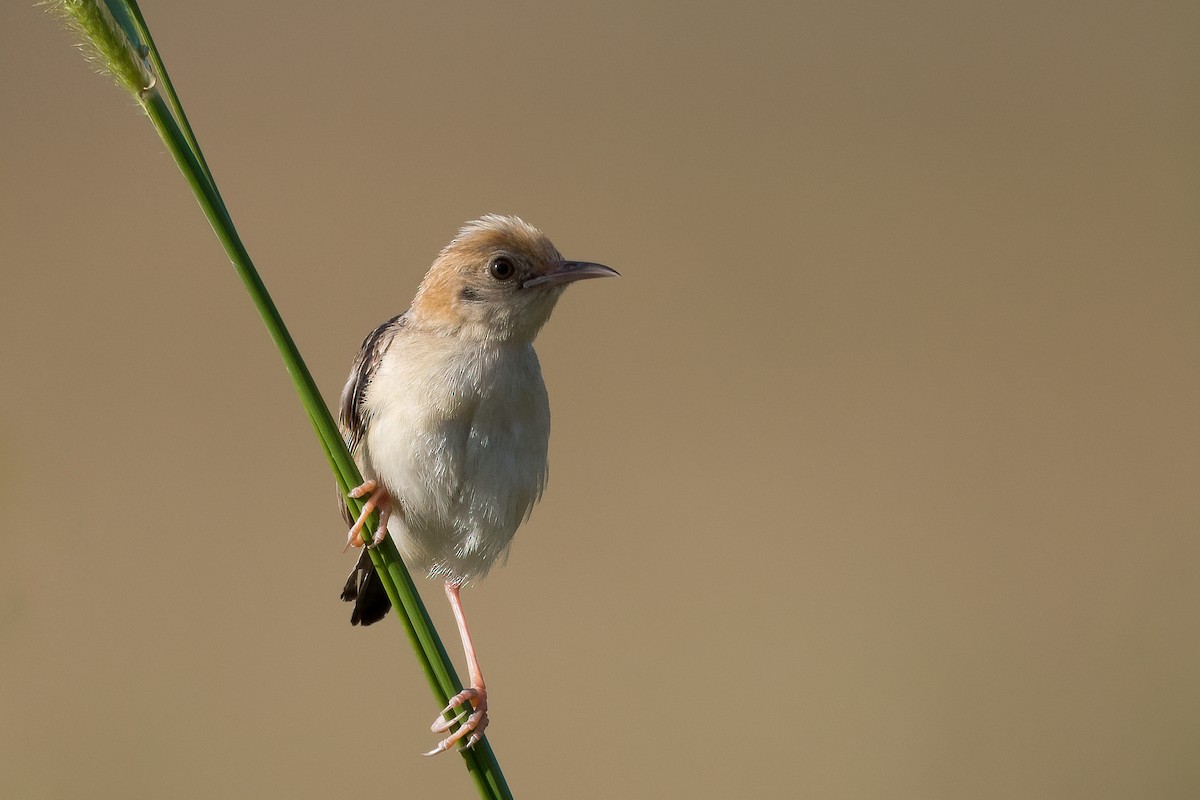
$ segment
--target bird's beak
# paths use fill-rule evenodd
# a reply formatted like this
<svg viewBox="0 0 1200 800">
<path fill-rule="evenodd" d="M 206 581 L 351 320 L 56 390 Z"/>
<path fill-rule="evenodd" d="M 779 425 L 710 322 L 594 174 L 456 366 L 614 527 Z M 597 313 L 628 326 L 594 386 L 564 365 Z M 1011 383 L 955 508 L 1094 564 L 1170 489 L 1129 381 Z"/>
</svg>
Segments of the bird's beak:
<svg viewBox="0 0 1200 800">
<path fill-rule="evenodd" d="M 545 274 L 528 279 L 522 284 L 522 288 L 529 288 L 541 285 L 554 285 L 567 283 L 585 279 L 619 276 L 617 271 L 607 266 L 592 262 L 562 261 L 552 265 L 552 269 Z"/>
</svg>

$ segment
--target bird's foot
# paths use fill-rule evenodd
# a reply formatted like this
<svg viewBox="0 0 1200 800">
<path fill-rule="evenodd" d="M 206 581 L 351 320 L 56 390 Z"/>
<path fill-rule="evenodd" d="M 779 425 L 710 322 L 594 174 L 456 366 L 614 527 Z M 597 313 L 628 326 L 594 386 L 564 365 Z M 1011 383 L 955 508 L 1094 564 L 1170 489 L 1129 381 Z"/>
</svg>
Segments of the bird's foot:
<svg viewBox="0 0 1200 800">
<path fill-rule="evenodd" d="M 455 723 L 461 721 L 460 727 L 453 733 L 441 741 L 435 748 L 423 755 L 431 756 L 447 751 L 466 736 L 466 741 L 461 749 L 468 749 L 474 746 L 482 737 L 489 723 L 487 711 L 487 692 L 483 684 L 479 686 L 465 689 L 452 698 L 430 728 L 435 733 L 445 733 Z M 472 711 L 462 711 L 449 720 L 444 717 L 456 707 L 470 701 Z"/>
<path fill-rule="evenodd" d="M 379 508 L 379 524 L 375 532 L 371 546 L 376 546 L 382 542 L 387 532 L 387 526 L 390 515 L 390 497 L 385 489 L 374 480 L 368 480 L 348 492 L 349 497 L 357 499 L 369 494 L 370 495 L 357 519 L 349 530 L 343 552 L 351 547 L 361 547 L 365 542 L 362 530 L 370 514 Z"/>
</svg>

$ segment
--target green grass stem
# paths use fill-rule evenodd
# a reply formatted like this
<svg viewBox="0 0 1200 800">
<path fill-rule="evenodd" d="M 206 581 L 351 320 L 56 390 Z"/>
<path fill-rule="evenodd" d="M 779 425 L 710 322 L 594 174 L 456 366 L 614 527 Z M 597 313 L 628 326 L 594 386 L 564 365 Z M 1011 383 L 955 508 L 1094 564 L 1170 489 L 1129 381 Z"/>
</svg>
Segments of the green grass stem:
<svg viewBox="0 0 1200 800">
<path fill-rule="evenodd" d="M 92 47 L 91 57 L 140 103 L 175 160 L 249 294 L 281 356 L 343 495 L 363 481 L 348 451 L 332 415 L 237 232 L 171 82 L 164 63 L 135 0 L 57 0 L 51 5 L 73 29 L 87 37 Z M 412 645 L 440 708 L 463 687 L 408 571 L 390 537 L 369 554 Z M 498 799 L 512 797 L 486 736 L 473 749 L 460 752 L 482 797 Z M 346 497 L 349 506 L 358 514 L 363 502 Z M 376 677 L 382 671 L 372 666 L 365 673 Z M 379 521 L 373 516 L 368 527 L 373 530 Z"/>
</svg>

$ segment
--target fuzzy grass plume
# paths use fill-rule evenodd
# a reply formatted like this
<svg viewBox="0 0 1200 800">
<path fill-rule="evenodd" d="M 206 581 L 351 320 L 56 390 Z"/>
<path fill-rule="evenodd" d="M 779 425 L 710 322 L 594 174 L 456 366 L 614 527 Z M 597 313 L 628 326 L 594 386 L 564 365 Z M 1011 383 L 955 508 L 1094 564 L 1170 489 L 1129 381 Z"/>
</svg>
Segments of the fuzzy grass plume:
<svg viewBox="0 0 1200 800">
<path fill-rule="evenodd" d="M 124 89 L 139 100 L 154 87 L 155 80 L 145 59 L 147 48 L 134 46 L 125 30 L 117 21 L 107 3 L 96 0 L 53 0 L 44 4 L 54 14 L 60 18 L 69 29 L 81 37 L 78 46 L 87 61 L 103 74 L 109 75 Z"/>
<path fill-rule="evenodd" d="M 264 322 L 312 424 L 341 492 L 355 515 L 361 512 L 363 501 L 348 497 L 348 492 L 363 480 L 313 379 L 234 226 L 136 0 L 52 0 L 45 4 L 85 41 L 80 45 L 86 58 L 117 81 L 145 111 L 191 188 Z M 375 568 L 430 684 L 439 709 L 463 688 L 410 576 L 390 536 L 369 551 Z M 485 736 L 472 750 L 459 750 L 481 796 L 498 800 L 513 797 Z M 364 675 L 379 675 L 379 668 L 364 668 Z M 368 521 L 368 530 L 378 526 L 377 514 Z M 387 715 L 387 708 L 381 706 L 376 712 Z M 457 710 L 448 712 L 447 718 L 453 718 Z"/>
</svg>

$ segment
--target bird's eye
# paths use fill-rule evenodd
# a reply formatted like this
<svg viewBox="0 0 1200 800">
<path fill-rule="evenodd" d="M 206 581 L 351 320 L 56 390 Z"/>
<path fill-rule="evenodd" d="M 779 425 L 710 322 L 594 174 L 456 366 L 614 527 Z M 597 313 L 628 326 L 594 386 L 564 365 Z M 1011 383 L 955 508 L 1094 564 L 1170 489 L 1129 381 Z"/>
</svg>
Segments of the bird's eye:
<svg viewBox="0 0 1200 800">
<path fill-rule="evenodd" d="M 489 267 L 489 271 L 492 277 L 497 280 L 504 281 L 511 279 L 515 274 L 516 270 L 512 260 L 507 257 L 499 256 L 492 260 Z"/>
</svg>

